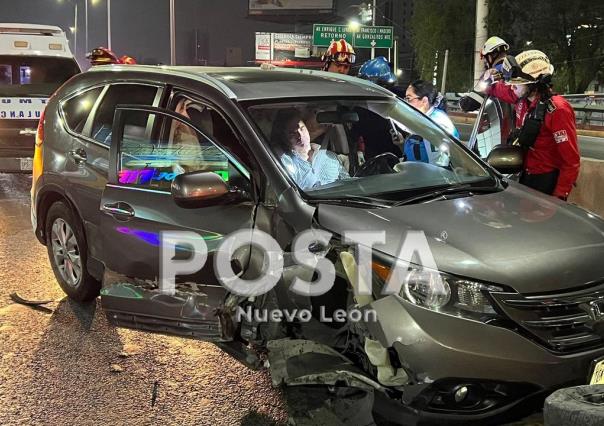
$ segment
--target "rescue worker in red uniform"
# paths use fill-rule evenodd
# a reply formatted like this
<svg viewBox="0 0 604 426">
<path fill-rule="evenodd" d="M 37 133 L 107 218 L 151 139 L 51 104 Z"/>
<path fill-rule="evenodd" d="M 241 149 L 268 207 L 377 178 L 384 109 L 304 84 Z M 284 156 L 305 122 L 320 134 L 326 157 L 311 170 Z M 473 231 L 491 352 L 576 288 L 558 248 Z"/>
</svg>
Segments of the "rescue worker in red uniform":
<svg viewBox="0 0 604 426">
<path fill-rule="evenodd" d="M 526 151 L 523 169 L 520 178 L 520 183 L 547 194 L 566 200 L 579 174 L 580 156 L 577 141 L 575 114 L 570 104 L 561 96 L 553 94 L 551 80 L 554 69 L 545 53 L 537 50 L 530 50 L 521 53 L 515 57 L 507 57 L 504 67 L 510 74 L 510 80 L 506 82 L 500 81 L 493 84 L 487 89 L 487 93 L 503 101 L 514 105 L 516 130 L 510 142 L 521 145 Z"/>
</svg>

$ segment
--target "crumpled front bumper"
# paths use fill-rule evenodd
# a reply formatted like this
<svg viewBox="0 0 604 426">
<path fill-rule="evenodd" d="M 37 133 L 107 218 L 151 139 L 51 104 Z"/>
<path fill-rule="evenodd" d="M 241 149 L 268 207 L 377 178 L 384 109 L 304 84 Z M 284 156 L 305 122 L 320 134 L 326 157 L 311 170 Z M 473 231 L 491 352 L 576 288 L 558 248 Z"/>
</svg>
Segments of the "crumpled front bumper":
<svg viewBox="0 0 604 426">
<path fill-rule="evenodd" d="M 507 401 L 508 405 L 530 397 L 537 393 L 546 393 L 567 385 L 586 383 L 593 361 L 604 355 L 604 347 L 573 354 L 557 355 L 535 342 L 510 329 L 436 312 L 416 306 L 394 295 L 374 301 L 363 309 L 374 309 L 377 314 L 377 321 L 366 324 L 374 337 L 385 347 L 393 347 L 403 367 L 413 382 L 407 388 L 402 402 L 415 406 L 426 391 L 440 383 L 498 383 L 516 385 L 518 389 L 526 389 L 525 394 L 515 397 L 516 401 Z"/>
</svg>

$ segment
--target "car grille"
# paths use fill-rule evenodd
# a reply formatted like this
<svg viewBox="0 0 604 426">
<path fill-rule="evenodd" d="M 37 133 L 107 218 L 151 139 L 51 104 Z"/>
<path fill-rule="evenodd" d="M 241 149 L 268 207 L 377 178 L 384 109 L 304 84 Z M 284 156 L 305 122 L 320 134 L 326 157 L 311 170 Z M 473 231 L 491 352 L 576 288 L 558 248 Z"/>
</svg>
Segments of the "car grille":
<svg viewBox="0 0 604 426">
<path fill-rule="evenodd" d="M 534 338 L 551 350 L 564 353 L 576 352 L 604 345 L 604 337 L 595 331 L 604 332 L 604 323 L 594 326 L 589 314 L 589 304 L 599 302 L 600 308 L 604 313 L 604 283 L 585 290 L 573 292 L 534 296 L 526 296 L 514 293 L 495 293 L 491 294 L 503 312 L 520 327 L 520 331 Z"/>
</svg>

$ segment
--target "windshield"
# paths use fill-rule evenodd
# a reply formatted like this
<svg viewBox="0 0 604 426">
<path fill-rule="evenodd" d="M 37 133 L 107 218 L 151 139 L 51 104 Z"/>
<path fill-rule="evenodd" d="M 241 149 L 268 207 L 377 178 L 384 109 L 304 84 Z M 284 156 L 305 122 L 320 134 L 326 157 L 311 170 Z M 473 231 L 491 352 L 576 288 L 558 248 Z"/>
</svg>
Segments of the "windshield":
<svg viewBox="0 0 604 426">
<path fill-rule="evenodd" d="M 74 75 L 80 72 L 77 64 L 74 59 L 68 58 L 40 57 L 0 55 L 0 95 L 8 96 L 31 95 L 47 96 L 53 93 L 57 88 Z"/>
<path fill-rule="evenodd" d="M 423 114 L 396 98 L 374 100 L 310 100 L 298 102 L 276 103 L 248 106 L 247 111 L 280 164 L 300 190 L 310 199 L 336 199 L 365 198 L 391 200 L 400 200 L 429 190 L 447 188 L 452 186 L 493 185 L 497 180 L 486 167 L 440 127 Z"/>
</svg>

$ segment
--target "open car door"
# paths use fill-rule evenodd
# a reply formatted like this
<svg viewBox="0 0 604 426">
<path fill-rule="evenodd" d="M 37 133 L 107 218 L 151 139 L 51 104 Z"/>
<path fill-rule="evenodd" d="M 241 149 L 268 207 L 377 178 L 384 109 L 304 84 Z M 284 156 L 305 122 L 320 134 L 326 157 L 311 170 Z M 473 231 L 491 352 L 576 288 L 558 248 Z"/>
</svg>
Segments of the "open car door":
<svg viewBox="0 0 604 426">
<path fill-rule="evenodd" d="M 102 305 L 112 323 L 123 326 L 197 337 L 212 341 L 226 340 L 220 314 L 227 292 L 217 279 L 214 270 L 214 255 L 225 236 L 235 231 L 249 231 L 250 243 L 255 206 L 251 196 L 249 173 L 229 152 L 204 133 L 190 119 L 172 111 L 137 105 L 117 106 L 112 132 L 113 136 L 110 151 L 109 181 L 104 190 L 101 203 L 102 257 L 106 268 L 101 295 Z M 200 182 L 204 177 L 229 187 L 229 197 L 215 198 L 203 204 L 185 205 L 171 193 L 173 180 L 183 174 L 202 179 L 189 181 L 191 194 L 209 190 Z M 168 291 L 161 287 L 162 251 L 166 250 L 171 261 L 185 261 L 194 257 L 198 250 L 195 240 L 201 240 L 207 248 L 207 260 L 186 274 L 175 276 L 175 288 Z M 234 273 L 245 271 L 249 256 L 245 247 L 236 253 Z M 169 245 L 162 243 L 166 231 L 189 235 Z"/>
<path fill-rule="evenodd" d="M 486 159 L 488 155 L 495 146 L 501 144 L 506 144 L 509 134 L 513 128 L 512 119 L 512 109 L 510 105 L 501 102 L 494 97 L 486 96 L 478 112 L 468 143 L 468 147 L 482 158 Z"/>
</svg>

